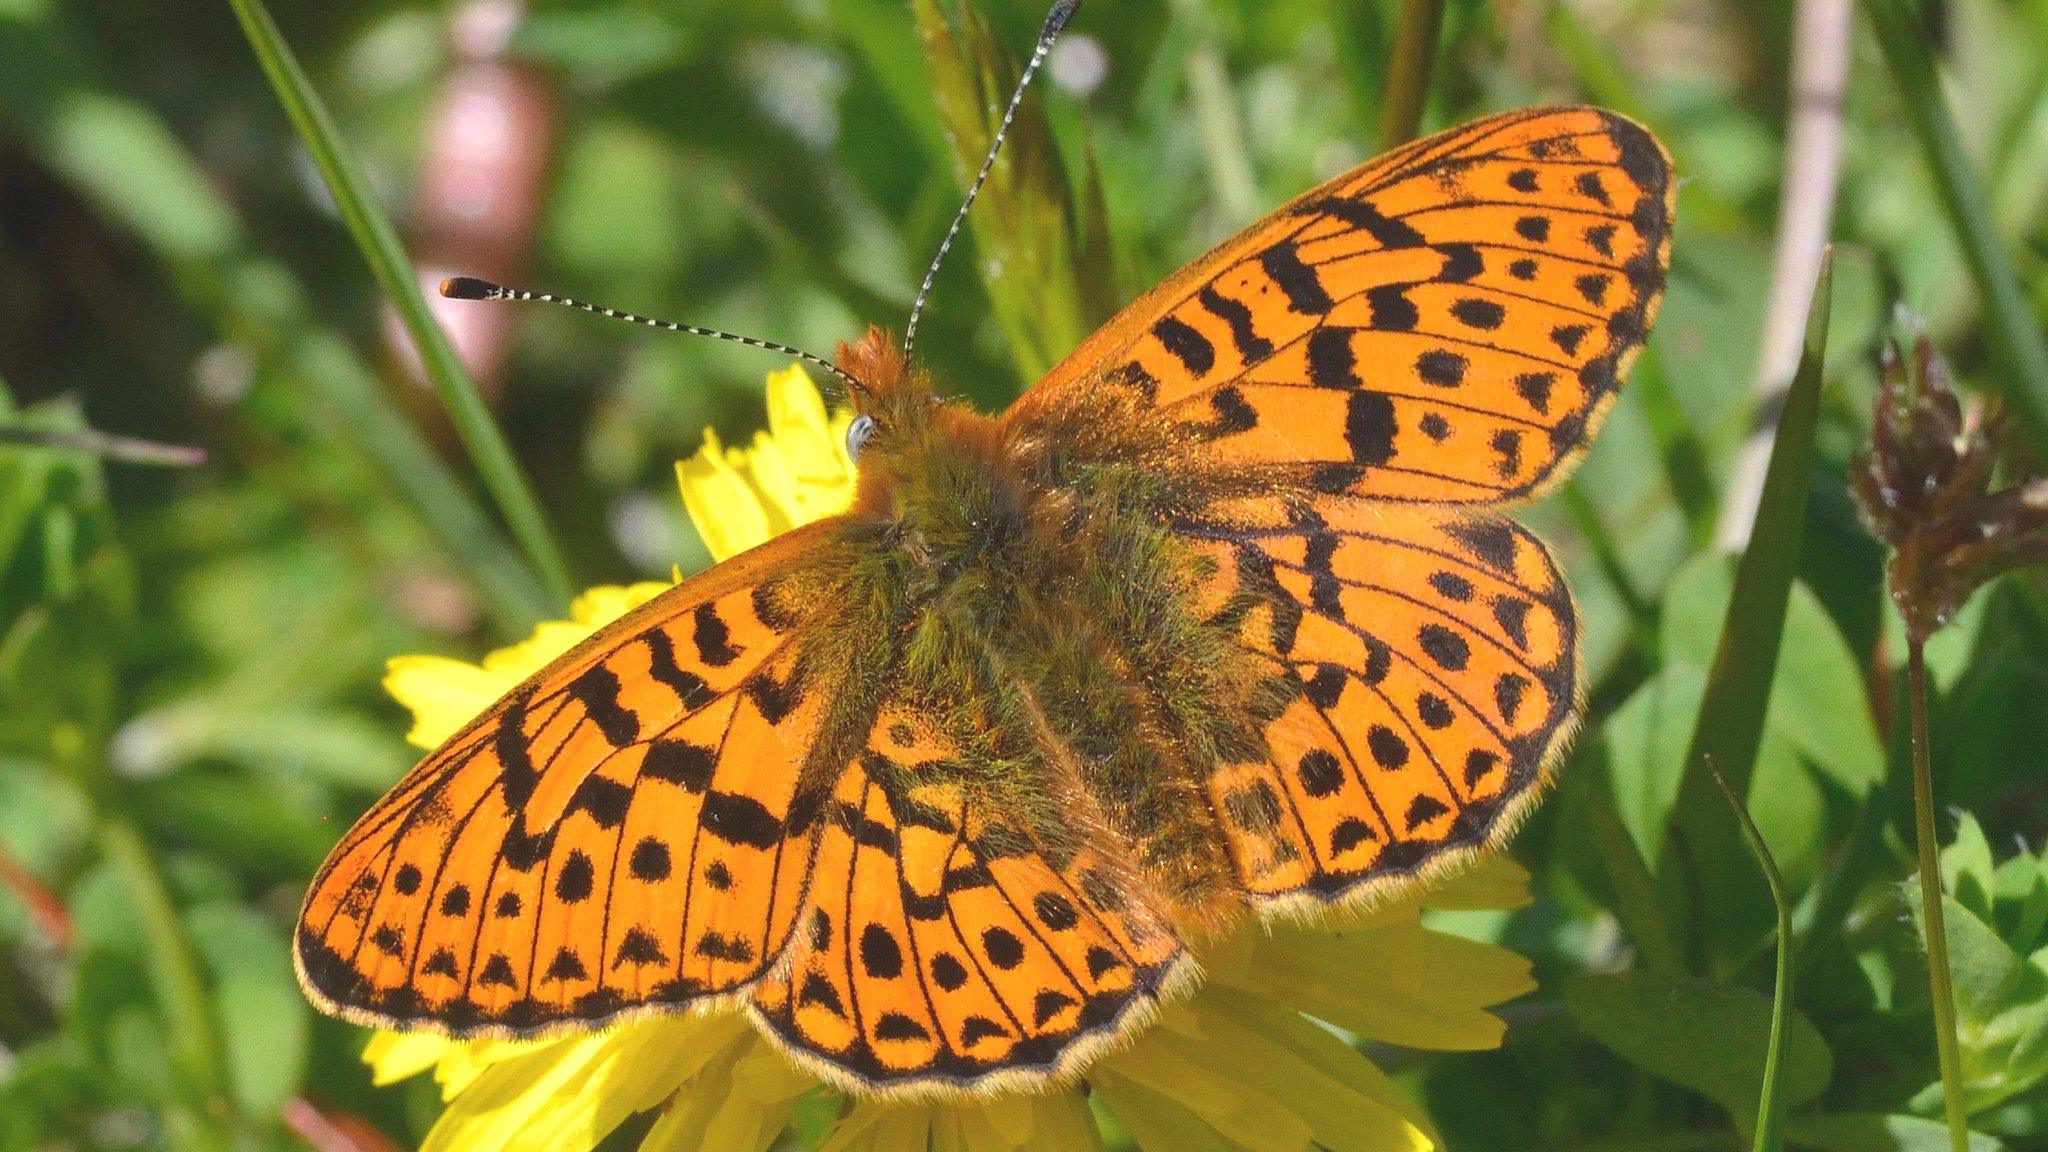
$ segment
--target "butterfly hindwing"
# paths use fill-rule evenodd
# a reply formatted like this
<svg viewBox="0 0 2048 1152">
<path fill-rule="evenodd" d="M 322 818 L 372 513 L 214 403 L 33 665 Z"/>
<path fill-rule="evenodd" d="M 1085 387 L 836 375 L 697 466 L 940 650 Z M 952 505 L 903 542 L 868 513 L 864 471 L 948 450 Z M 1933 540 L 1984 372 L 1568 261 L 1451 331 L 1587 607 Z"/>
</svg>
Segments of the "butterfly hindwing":
<svg viewBox="0 0 2048 1152">
<path fill-rule="evenodd" d="M 1661 293 L 1668 253 L 1672 187 L 1668 159 L 1650 133 L 1623 117 L 1590 107 L 1504 113 L 1400 148 L 1303 196 L 1201 258 L 1119 315 L 1021 400 L 1014 418 L 1028 424 L 1049 406 L 1071 405 L 1099 389 L 1120 389 L 1134 406 L 1200 445 L 1183 464 L 1246 469 L 1307 483 L 1324 492 L 1412 502 L 1497 504 L 1534 494 L 1586 441 L 1646 334 Z"/>
<path fill-rule="evenodd" d="M 1534 796 L 1545 764 L 1569 727 L 1576 680 L 1575 613 L 1558 571 L 1539 540 L 1505 517 L 1327 496 L 1302 509 L 1255 498 L 1218 506 L 1185 530 L 1215 557 L 1241 647 L 1293 685 L 1292 701 L 1266 728 L 1263 760 L 1220 767 L 1211 787 L 1242 878 L 1257 903 L 1272 905 L 1306 894 L 1329 901 L 1412 876 L 1446 854 L 1491 843 L 1521 801 Z"/>
<path fill-rule="evenodd" d="M 303 982 L 315 998 L 360 1021 L 465 1034 L 528 1034 L 604 1020 L 643 1006 L 680 1004 L 756 980 L 782 950 L 801 901 L 815 839 L 814 816 L 792 809 L 798 770 L 825 695 L 795 642 L 809 616 L 799 564 L 820 531 L 799 531 L 671 589 L 615 622 L 516 689 L 423 762 L 350 830 L 312 883 L 296 947 Z"/>
<path fill-rule="evenodd" d="M 1179 941 L 1120 886 L 1104 859 L 1088 849 L 1064 850 L 1059 861 L 1022 831 L 1000 821 L 956 784 L 934 782 L 929 764 L 951 751 L 909 712 L 887 708 L 878 720 L 868 754 L 841 778 L 826 815 L 813 879 L 786 974 L 764 982 L 752 993 L 757 1015 L 795 1053 L 839 1079 L 872 1090 L 942 1089 L 1005 1074 L 1030 1079 L 1056 1073 L 1139 1019 L 1183 957 Z"/>
</svg>

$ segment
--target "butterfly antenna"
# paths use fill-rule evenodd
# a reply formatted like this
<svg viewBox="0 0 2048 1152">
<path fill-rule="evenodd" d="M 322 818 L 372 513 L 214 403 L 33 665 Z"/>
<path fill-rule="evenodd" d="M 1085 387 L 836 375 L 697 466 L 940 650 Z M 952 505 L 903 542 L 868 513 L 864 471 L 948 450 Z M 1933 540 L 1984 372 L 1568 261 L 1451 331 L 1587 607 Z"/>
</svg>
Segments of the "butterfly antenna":
<svg viewBox="0 0 2048 1152">
<path fill-rule="evenodd" d="M 919 320 L 940 268 L 957 237 L 979 192 L 989 177 L 1004 141 L 1032 81 L 1047 59 L 1061 33 L 1079 8 L 1081 0 L 1056 0 L 1046 19 L 1035 47 L 1003 114 L 985 158 L 926 273 L 911 310 L 904 337 L 904 358 L 907 363 L 913 351 Z"/>
<path fill-rule="evenodd" d="M 863 383 L 831 361 L 790 346 L 709 328 L 646 317 L 560 295 L 511 288 L 474 277 L 458 276 L 443 280 L 438 288 L 441 296 L 451 299 L 533 301 L 554 304 L 630 323 L 678 333 L 707 337 L 783 354 L 822 369 L 846 384 L 850 390 L 866 395 L 871 392 Z"/>
</svg>

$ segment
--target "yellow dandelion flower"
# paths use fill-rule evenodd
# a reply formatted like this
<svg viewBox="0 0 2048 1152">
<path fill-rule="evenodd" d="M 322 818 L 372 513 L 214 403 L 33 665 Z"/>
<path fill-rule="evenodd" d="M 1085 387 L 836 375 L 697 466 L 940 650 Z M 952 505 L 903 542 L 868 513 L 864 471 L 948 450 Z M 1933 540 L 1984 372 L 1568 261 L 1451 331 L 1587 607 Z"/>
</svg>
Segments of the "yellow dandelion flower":
<svg viewBox="0 0 2048 1152">
<path fill-rule="evenodd" d="M 1199 958 L 1206 977 L 1193 994 L 1165 1006 L 1152 1026 L 1090 1066 L 1080 1084 L 947 1102 L 890 1102 L 846 1097 L 788 1060 L 739 1012 L 723 1011 L 642 1020 L 598 1033 L 540 1041 L 456 1041 L 416 1034 L 379 1033 L 363 1053 L 380 1084 L 432 1072 L 447 1106 L 423 1145 L 430 1152 L 481 1152 L 506 1148 L 587 1152 L 635 1113 L 659 1113 L 639 1146 L 645 1152 L 764 1152 L 794 1126 L 821 1152 L 1087 1152 L 1105 1147 L 1095 1112 L 1109 1112 L 1143 1152 L 1246 1148 L 1259 1152 L 1425 1152 L 1441 1144 L 1425 1112 L 1357 1048 L 1361 1040 L 1438 1051 L 1497 1047 L 1505 1026 L 1488 1009 L 1534 988 L 1528 961 L 1499 947 L 1432 930 L 1422 920 L 1423 909 L 1507 909 L 1527 903 L 1527 874 L 1503 858 L 1489 857 L 1422 893 L 1309 925 L 1259 927 L 1207 945 Z M 853 500 L 854 470 L 844 445 L 850 413 L 830 413 L 807 375 L 796 367 L 769 377 L 769 428 L 744 449 L 723 447 L 708 431 L 703 450 L 677 467 L 683 502 L 715 558 L 723 559 L 800 524 L 843 510 Z M 472 663 L 412 655 L 392 660 L 385 687 L 415 715 L 410 741 L 433 748 L 493 700 L 579 640 L 669 585 L 656 582 L 592 589 L 576 601 L 567 620 L 542 624 L 531 638 Z"/>
</svg>

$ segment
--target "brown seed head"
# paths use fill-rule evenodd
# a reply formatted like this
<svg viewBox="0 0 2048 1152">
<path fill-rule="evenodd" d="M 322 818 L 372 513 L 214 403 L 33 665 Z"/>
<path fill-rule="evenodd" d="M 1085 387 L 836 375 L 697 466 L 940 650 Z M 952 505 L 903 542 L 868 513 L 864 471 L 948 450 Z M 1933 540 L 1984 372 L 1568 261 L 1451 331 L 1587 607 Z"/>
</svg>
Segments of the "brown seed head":
<svg viewBox="0 0 2048 1152">
<path fill-rule="evenodd" d="M 1888 574 L 1891 594 L 1913 637 L 1923 640 L 1946 623 L 1978 587 L 2005 571 L 2048 559 L 2048 478 L 2023 478 L 1994 492 L 1998 464 L 2007 446 L 2002 412 L 1988 413 L 1974 396 L 1966 403 L 1952 390 L 1947 363 L 1924 336 L 1915 340 L 1910 360 L 1894 342 L 1885 348 L 1870 445 L 1852 470 L 1852 482 L 1865 515 L 1876 534 L 1895 550 Z"/>
</svg>

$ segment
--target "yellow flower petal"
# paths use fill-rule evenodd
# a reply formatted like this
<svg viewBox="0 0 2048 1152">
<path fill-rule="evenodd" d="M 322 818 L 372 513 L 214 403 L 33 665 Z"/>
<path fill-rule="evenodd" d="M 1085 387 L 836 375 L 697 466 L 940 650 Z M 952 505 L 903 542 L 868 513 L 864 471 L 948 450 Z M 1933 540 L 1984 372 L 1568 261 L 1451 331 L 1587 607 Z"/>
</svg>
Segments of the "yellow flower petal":
<svg viewBox="0 0 2048 1152">
<path fill-rule="evenodd" d="M 736 1015 L 669 1017 L 555 1043 L 543 1049 L 493 1064 L 455 1097 L 423 1142 L 420 1152 L 494 1152 L 511 1147 L 528 1152 L 587 1152 L 632 1113 L 654 1108 L 671 1095 L 706 1061 L 714 1058 L 751 1025 Z"/>
<path fill-rule="evenodd" d="M 1065 1152 L 1100 1152 L 1104 1147 L 1098 1127 L 1084 1094 L 1074 1091 L 1030 1097 L 1032 1143 L 1020 1147 L 1040 1148 Z"/>
<path fill-rule="evenodd" d="M 1170 1098 L 1230 1141 L 1256 1152 L 1302 1152 L 1316 1136 L 1311 1125 L 1247 1076 L 1250 1060 L 1232 1064 L 1229 1071 L 1219 1072 L 1195 1059 L 1205 1039 L 1201 1021 L 1185 1004 L 1164 1007 L 1157 1027 L 1139 1037 L 1129 1048 L 1105 1064 L 1098 1075 L 1121 1079 Z M 1165 1152 L 1148 1147 L 1146 1152 Z"/>
<path fill-rule="evenodd" d="M 799 366 L 769 376 L 767 394 L 769 425 L 745 450 L 724 448 L 709 429 L 701 451 L 676 466 L 685 507 L 714 559 L 722 560 L 761 543 L 785 530 L 843 511 L 854 499 L 856 472 L 845 447 L 845 433 L 853 415 L 849 412 L 829 413 L 814 383 Z"/>
<path fill-rule="evenodd" d="M 1099 1071 L 1090 1075 L 1095 1093 L 1123 1124 L 1134 1142 L 1142 1152 L 1232 1152 L 1238 1145 L 1225 1139 L 1201 1117 L 1173 1097 L 1113 1072 Z"/>
<path fill-rule="evenodd" d="M 820 1152 L 897 1152 L 904 1149 L 923 1149 L 928 1146 L 933 1125 L 933 1106 L 924 1104 L 887 1104 L 864 1100 L 856 1103 L 822 1148 Z"/>
<path fill-rule="evenodd" d="M 445 1052 L 434 1072 L 444 1104 L 466 1089 L 494 1065 L 535 1054 L 547 1048 L 570 1043 L 571 1037 L 545 1040 L 486 1039 L 452 1043 Z"/>
<path fill-rule="evenodd" d="M 1200 1022 L 1200 1034 L 1175 1036 L 1175 1048 L 1197 1064 L 1256 1089 L 1310 1125 L 1316 1146 L 1334 1152 L 1427 1152 L 1436 1144 L 1425 1115 L 1364 1056 L 1289 1008 L 1233 990 L 1219 988 L 1200 991 L 1188 1007 Z"/>
<path fill-rule="evenodd" d="M 766 1152 L 792 1119 L 796 1099 L 817 1085 L 816 1079 L 795 1068 L 749 1027 L 737 1033 L 699 1068 L 681 1089 L 640 1145 L 640 1152 Z"/>
<path fill-rule="evenodd" d="M 374 1034 L 363 1050 L 362 1059 L 372 1068 L 374 1085 L 384 1086 L 418 1075 L 435 1066 L 456 1042 L 434 1034 L 379 1031 Z"/>
<path fill-rule="evenodd" d="M 497 686 L 501 678 L 475 665 L 439 656 L 416 655 L 395 657 L 388 661 L 383 687 L 397 702 L 411 711 L 415 720 L 405 739 L 419 748 L 432 749 L 440 745 L 502 694 L 503 689 Z"/>
<path fill-rule="evenodd" d="M 697 454 L 675 465 L 683 503 L 713 559 L 721 561 L 766 541 L 771 536 L 768 511 L 753 486 L 727 458 L 714 433 L 706 429 L 704 445 Z"/>
<path fill-rule="evenodd" d="M 1178 1062 L 1162 1049 L 1160 1062 L 1145 1061 L 1143 1076 L 1126 1076 L 1122 1070 L 1095 1072 L 1090 1077 L 1098 1093 L 1144 1152 L 1224 1151 L 1248 1147 L 1255 1152 L 1305 1152 L 1309 1146 L 1309 1125 L 1269 1102 L 1237 1090 L 1232 1082 Z"/>
<path fill-rule="evenodd" d="M 1414 916 L 1361 931 L 1339 933 L 1287 927 L 1253 940 L 1246 963 L 1228 968 L 1212 968 L 1211 979 L 1261 996 L 1282 996 L 1294 1007 L 1364 1037 L 1407 1047 L 1443 1050 L 1474 1050 L 1498 1047 L 1505 1025 L 1485 1008 L 1530 992 L 1535 986 L 1528 960 L 1504 948 L 1429 931 Z"/>
<path fill-rule="evenodd" d="M 1496 852 L 1489 852 L 1479 857 L 1467 868 L 1434 882 L 1422 895 L 1421 904 L 1431 910 L 1452 911 L 1504 911 L 1528 906 L 1533 900 L 1530 890 L 1530 874 L 1518 862 Z"/>
</svg>

